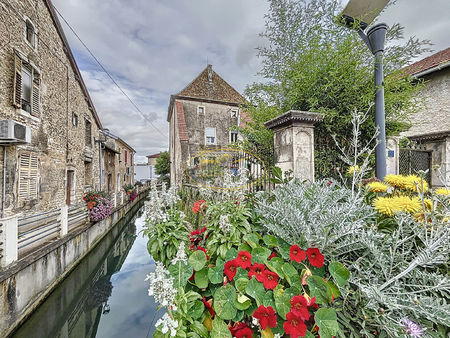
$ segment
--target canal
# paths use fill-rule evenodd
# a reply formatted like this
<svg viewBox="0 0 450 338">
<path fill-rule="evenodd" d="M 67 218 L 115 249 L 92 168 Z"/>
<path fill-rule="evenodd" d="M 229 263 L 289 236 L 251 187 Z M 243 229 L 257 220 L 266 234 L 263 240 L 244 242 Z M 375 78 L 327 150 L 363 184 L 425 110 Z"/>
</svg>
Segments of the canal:
<svg viewBox="0 0 450 338">
<path fill-rule="evenodd" d="M 139 206 L 122 220 L 115 227 L 77 266 L 23 324 L 13 335 L 13 337 L 35 338 L 72 337 L 80 338 L 89 337 L 152 337 L 154 330 L 154 324 L 163 314 L 162 309 L 157 313 L 157 305 L 148 294 L 148 282 L 144 281 L 147 274 L 155 269 L 155 263 L 147 251 L 146 245 L 147 241 L 140 233 L 144 225 L 143 201 Z"/>
</svg>

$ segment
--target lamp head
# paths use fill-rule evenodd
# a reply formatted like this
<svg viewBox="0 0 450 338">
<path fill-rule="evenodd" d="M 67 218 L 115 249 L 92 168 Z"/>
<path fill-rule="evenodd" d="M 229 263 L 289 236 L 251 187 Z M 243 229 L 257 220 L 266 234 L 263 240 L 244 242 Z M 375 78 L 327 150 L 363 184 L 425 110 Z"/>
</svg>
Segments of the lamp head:
<svg viewBox="0 0 450 338">
<path fill-rule="evenodd" d="M 347 4 L 340 16 L 343 18 L 343 22 L 347 27 L 354 28 L 356 23 L 358 24 L 357 28 L 364 29 L 371 24 L 389 2 L 389 0 L 350 0 Z"/>
</svg>

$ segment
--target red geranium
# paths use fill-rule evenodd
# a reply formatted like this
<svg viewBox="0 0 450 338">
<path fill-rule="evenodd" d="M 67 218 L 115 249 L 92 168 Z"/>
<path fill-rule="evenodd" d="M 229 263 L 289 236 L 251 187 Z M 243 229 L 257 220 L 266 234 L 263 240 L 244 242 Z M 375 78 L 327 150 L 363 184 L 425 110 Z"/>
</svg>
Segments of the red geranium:
<svg viewBox="0 0 450 338">
<path fill-rule="evenodd" d="M 205 297 L 203 295 L 203 297 L 202 301 L 209 312 L 211 316 L 212 319 L 214 319 L 215 315 L 215 313 L 212 307 L 211 302 L 212 304 L 212 299 L 211 299 L 207 301 Z"/>
<path fill-rule="evenodd" d="M 236 274 L 238 266 L 236 259 L 232 259 L 234 260 L 227 261 L 224 266 L 224 272 L 230 281 L 232 281 Z"/>
<path fill-rule="evenodd" d="M 257 310 L 254 311 L 253 316 L 255 318 L 259 320 L 259 324 L 264 331 L 268 326 L 274 328 L 277 326 L 277 317 L 276 313 L 272 307 L 271 306 L 267 307 L 260 305 Z"/>
<path fill-rule="evenodd" d="M 308 256 L 309 261 L 311 265 L 317 268 L 321 268 L 323 266 L 324 262 L 324 256 L 321 254 L 319 249 L 317 248 L 309 248 L 305 251 Z"/>
<path fill-rule="evenodd" d="M 205 207 L 206 209 L 207 205 L 206 201 L 202 200 L 199 200 L 195 202 L 192 210 L 193 210 L 194 213 L 196 213 L 201 209 L 204 207 Z"/>
<path fill-rule="evenodd" d="M 289 312 L 286 316 L 286 321 L 283 325 L 284 330 L 286 334 L 289 334 L 291 338 L 305 337 L 306 333 L 307 327 L 302 319 L 291 312 Z"/>
<path fill-rule="evenodd" d="M 241 268 L 246 269 L 250 267 L 251 265 L 251 258 L 252 258 L 251 254 L 247 251 L 241 251 L 238 253 L 238 257 L 236 258 L 237 262 L 237 263 Z"/>
<path fill-rule="evenodd" d="M 308 320 L 310 316 L 308 309 L 308 301 L 305 297 L 301 295 L 297 295 L 292 298 L 290 302 L 291 303 L 291 307 L 290 311 L 296 315 L 304 320 Z"/>
<path fill-rule="evenodd" d="M 263 273 L 263 281 L 262 279 L 263 284 L 266 289 L 272 289 L 272 290 L 278 285 L 278 281 L 277 281 L 279 277 L 276 273 L 269 270 L 265 270 Z"/>
<path fill-rule="evenodd" d="M 268 258 L 270 260 L 275 257 L 277 257 L 277 255 L 275 251 L 274 250 Z"/>
<path fill-rule="evenodd" d="M 297 245 L 292 245 L 290 248 L 290 252 L 289 256 L 291 260 L 291 261 L 295 261 L 299 263 L 304 260 L 306 259 L 306 255 L 304 251 Z"/>
<path fill-rule="evenodd" d="M 254 276 L 255 276 L 258 281 L 261 282 L 263 281 L 264 277 L 263 278 L 263 273 L 266 269 L 266 267 L 264 264 L 254 263 L 250 268 L 248 274 L 248 278 L 251 279 L 253 275 Z"/>
</svg>

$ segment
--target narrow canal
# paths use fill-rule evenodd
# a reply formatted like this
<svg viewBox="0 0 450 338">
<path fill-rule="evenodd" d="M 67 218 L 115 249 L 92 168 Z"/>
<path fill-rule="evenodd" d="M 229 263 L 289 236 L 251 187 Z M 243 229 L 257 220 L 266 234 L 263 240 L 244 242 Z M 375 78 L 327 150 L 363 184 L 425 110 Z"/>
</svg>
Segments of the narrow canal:
<svg viewBox="0 0 450 338">
<path fill-rule="evenodd" d="M 35 338 L 72 337 L 80 338 L 89 337 L 152 337 L 156 320 L 163 315 L 162 310 L 157 313 L 157 307 L 152 298 L 148 296 L 148 282 L 144 281 L 147 274 L 155 269 L 155 263 L 147 251 L 146 246 L 147 241 L 140 233 L 144 224 L 143 202 L 134 213 L 130 212 L 82 261 L 37 309 L 19 329 L 14 333 L 13 337 Z"/>
</svg>

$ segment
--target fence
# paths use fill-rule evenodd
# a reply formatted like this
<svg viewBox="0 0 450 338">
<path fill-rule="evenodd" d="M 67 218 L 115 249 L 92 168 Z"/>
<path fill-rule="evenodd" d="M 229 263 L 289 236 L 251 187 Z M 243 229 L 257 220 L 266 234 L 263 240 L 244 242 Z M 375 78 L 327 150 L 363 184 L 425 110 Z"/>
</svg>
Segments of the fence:
<svg viewBox="0 0 450 338">
<path fill-rule="evenodd" d="M 0 266 L 5 266 L 32 253 L 41 247 L 62 237 L 81 226 L 90 223 L 89 215 L 85 202 L 80 204 L 68 206 L 67 205 L 47 211 L 24 216 L 17 216 L 0 219 Z M 122 192 L 112 193 L 111 197 L 114 207 L 117 208 L 129 202 L 126 193 Z M 150 189 L 149 183 L 141 187 L 136 186 L 137 194 Z"/>
<path fill-rule="evenodd" d="M 431 185 L 431 168 L 432 152 L 425 150 L 413 149 L 401 148 L 399 152 L 399 173 L 403 175 L 416 174 L 419 170 L 426 171 L 425 180 Z"/>
</svg>

